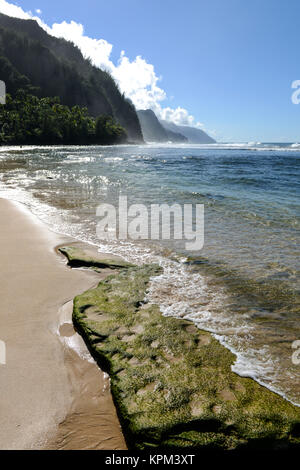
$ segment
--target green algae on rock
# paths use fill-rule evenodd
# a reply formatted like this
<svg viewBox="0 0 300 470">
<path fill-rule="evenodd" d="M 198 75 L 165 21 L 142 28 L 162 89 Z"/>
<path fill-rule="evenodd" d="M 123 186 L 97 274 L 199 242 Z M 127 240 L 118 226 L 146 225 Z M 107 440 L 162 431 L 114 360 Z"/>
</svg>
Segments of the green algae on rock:
<svg viewBox="0 0 300 470">
<path fill-rule="evenodd" d="M 144 265 L 140 267 L 127 267 L 101 281 L 98 286 L 76 297 L 74 301 L 73 319 L 76 326 L 83 336 L 95 358 L 110 374 L 112 392 L 126 439 L 129 448 L 144 449 L 156 448 L 233 449 L 253 448 L 270 449 L 300 446 L 300 409 L 249 378 L 242 378 L 230 370 L 236 357 L 208 333 L 197 328 L 190 322 L 163 316 L 158 307 L 144 303 L 145 294 L 151 277 L 159 274 L 162 270 L 156 265 Z"/>
<path fill-rule="evenodd" d="M 94 250 L 85 248 L 81 248 L 80 244 L 75 244 L 71 246 L 61 247 L 58 248 L 58 251 L 67 257 L 69 266 L 74 267 L 84 267 L 106 269 L 104 268 L 117 269 L 129 267 L 132 267 L 133 265 L 122 260 L 115 256 L 110 258 L 106 258 L 99 254 Z"/>
</svg>

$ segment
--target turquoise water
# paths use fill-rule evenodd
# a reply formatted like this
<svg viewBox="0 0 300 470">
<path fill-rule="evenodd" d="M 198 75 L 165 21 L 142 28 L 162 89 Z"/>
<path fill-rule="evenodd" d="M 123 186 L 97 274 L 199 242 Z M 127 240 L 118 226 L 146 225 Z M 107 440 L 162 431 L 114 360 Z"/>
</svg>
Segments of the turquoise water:
<svg viewBox="0 0 300 470">
<path fill-rule="evenodd" d="M 73 147 L 0 149 L 0 195 L 24 202 L 43 220 L 55 230 L 95 244 L 105 251 L 118 253 L 135 262 L 158 261 L 164 268 L 164 274 L 152 282 L 148 299 L 159 303 L 164 314 L 189 318 L 200 327 L 213 332 L 219 340 L 238 355 L 233 368 L 239 374 L 252 377 L 296 403 L 300 404 L 299 385 L 300 366 L 292 363 L 292 343 L 300 338 L 299 311 L 299 234 L 300 144 L 257 144 L 253 143 L 201 146 L 159 146 Z M 184 242 L 176 240 L 160 242 L 139 241 L 107 242 L 98 239 L 96 233 L 96 208 L 102 201 L 117 205 L 119 195 L 127 195 L 129 204 L 140 203 L 148 205 L 155 203 L 205 204 L 205 244 L 201 251 L 186 252 Z"/>
</svg>

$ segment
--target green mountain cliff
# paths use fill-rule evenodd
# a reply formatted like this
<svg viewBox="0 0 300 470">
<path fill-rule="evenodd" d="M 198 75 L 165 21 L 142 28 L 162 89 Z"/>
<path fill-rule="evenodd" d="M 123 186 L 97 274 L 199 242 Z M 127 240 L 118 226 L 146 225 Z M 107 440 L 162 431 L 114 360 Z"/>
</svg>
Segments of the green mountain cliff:
<svg viewBox="0 0 300 470">
<path fill-rule="evenodd" d="M 126 99 L 109 73 L 93 66 L 89 60 L 85 59 L 79 49 L 70 42 L 50 36 L 33 20 L 24 20 L 13 18 L 0 14 L 0 79 L 6 82 L 7 92 L 14 97 L 18 89 L 22 88 L 41 98 L 59 96 L 61 105 L 87 107 L 90 115 L 94 117 L 101 115 L 108 115 L 113 117 L 120 125 L 124 127 L 131 142 L 143 142 L 142 134 L 136 111 L 132 103 Z"/>
</svg>

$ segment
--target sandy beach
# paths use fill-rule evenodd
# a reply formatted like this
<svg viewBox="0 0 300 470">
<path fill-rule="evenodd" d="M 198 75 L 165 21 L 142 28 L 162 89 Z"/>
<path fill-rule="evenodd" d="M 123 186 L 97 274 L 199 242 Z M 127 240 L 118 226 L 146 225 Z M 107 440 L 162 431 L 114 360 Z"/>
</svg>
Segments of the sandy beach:
<svg viewBox="0 0 300 470">
<path fill-rule="evenodd" d="M 108 378 L 88 356 L 80 337 L 74 332 L 71 322 L 72 300 L 76 295 L 95 285 L 99 280 L 99 276 L 87 271 L 70 269 L 63 258 L 56 253 L 55 246 L 72 242 L 70 238 L 53 233 L 23 206 L 0 198 L 0 216 L 1 268 L 0 275 L 1 297 L 0 320 L 0 339 L 6 343 L 6 365 L 0 365 L 0 449 L 39 449 L 43 448 L 62 449 L 122 449 L 126 448 L 110 393 Z M 72 342 L 78 344 L 82 357 L 69 347 Z"/>
</svg>

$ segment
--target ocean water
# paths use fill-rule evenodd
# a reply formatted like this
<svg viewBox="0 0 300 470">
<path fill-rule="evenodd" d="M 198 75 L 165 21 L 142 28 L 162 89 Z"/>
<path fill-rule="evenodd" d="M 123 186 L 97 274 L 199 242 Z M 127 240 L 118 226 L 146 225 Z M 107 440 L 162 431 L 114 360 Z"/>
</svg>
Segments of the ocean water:
<svg viewBox="0 0 300 470">
<path fill-rule="evenodd" d="M 163 275 L 153 279 L 147 296 L 148 300 L 159 304 L 163 314 L 192 320 L 196 325 L 213 333 L 218 340 L 237 355 L 232 368 L 238 374 L 251 377 L 300 406 L 300 366 L 292 363 L 292 342 L 300 340 L 299 301 L 299 242 L 300 144 L 278 144 L 242 143 L 204 146 L 172 145 L 153 145 L 105 147 L 48 147 L 0 148 L 0 196 L 23 202 L 40 218 L 54 230 L 97 245 L 101 251 L 117 253 L 136 263 L 156 261 L 164 268 Z M 99 240 L 96 233 L 96 207 L 103 202 L 118 205 L 119 195 L 128 196 L 128 204 L 141 203 L 149 206 L 154 203 L 205 204 L 205 244 L 200 251 L 186 251 L 184 243 L 178 240 L 150 241 L 143 240 L 109 241 Z"/>
</svg>

